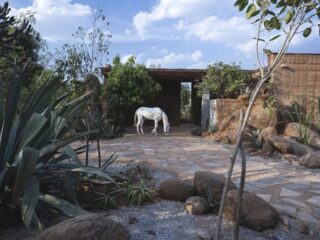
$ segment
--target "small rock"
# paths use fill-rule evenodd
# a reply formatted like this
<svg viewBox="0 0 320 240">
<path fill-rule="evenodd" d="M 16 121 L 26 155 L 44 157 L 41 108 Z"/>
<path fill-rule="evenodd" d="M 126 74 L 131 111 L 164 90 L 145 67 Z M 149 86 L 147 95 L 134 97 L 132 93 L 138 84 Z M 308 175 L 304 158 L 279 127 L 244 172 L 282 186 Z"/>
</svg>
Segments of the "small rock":
<svg viewBox="0 0 320 240">
<path fill-rule="evenodd" d="M 288 227 L 290 224 L 289 217 L 284 215 L 280 217 L 280 222 L 286 226 Z"/>
<path fill-rule="evenodd" d="M 130 240 L 130 235 L 127 229 L 123 225 L 112 220 L 108 218 L 107 214 L 86 214 L 80 216 L 69 219 L 53 226 L 45 230 L 38 235 L 35 239 L 38 240 L 54 240 L 58 239 L 69 240 L 86 240 L 90 239 L 101 240 Z"/>
<path fill-rule="evenodd" d="M 291 154 L 286 154 L 282 156 L 282 159 L 284 159 L 292 163 L 295 162 L 299 162 L 299 157 L 295 155 Z"/>
<path fill-rule="evenodd" d="M 191 130 L 191 134 L 197 136 L 202 136 L 202 135 L 204 131 L 204 130 L 200 128 L 196 128 L 196 129 Z"/>
<path fill-rule="evenodd" d="M 304 155 L 300 158 L 299 163 L 304 166 L 310 168 L 320 168 L 320 154 L 316 152 L 310 152 Z"/>
<path fill-rule="evenodd" d="M 299 225 L 299 232 L 303 234 L 308 235 L 310 231 L 310 226 L 309 224 L 305 222 L 301 222 Z"/>
<path fill-rule="evenodd" d="M 130 215 L 128 221 L 129 224 L 134 224 L 138 223 L 138 221 L 136 217 Z"/>
<path fill-rule="evenodd" d="M 249 192 L 244 192 L 243 196 L 241 217 L 240 224 L 242 226 L 251 229 L 255 231 L 262 231 L 274 227 L 278 224 L 279 220 L 279 215 L 277 211 L 268 203 L 264 200 Z M 236 216 L 236 211 L 238 199 L 238 190 L 231 190 L 228 191 L 225 204 L 224 215 L 228 220 L 235 222 Z"/>
<path fill-rule="evenodd" d="M 269 142 L 264 142 L 262 146 L 262 151 L 265 153 L 269 154 L 273 152 L 274 150 Z"/>
<path fill-rule="evenodd" d="M 220 202 L 221 200 L 223 189 L 225 182 L 225 177 L 221 174 L 217 174 L 212 172 L 204 171 L 196 171 L 194 175 L 194 179 L 193 184 L 197 195 L 202 197 L 206 199 L 208 199 L 209 195 L 213 196 L 212 197 L 212 202 L 209 204 L 216 204 Z M 231 182 L 230 182 L 227 190 L 236 189 L 238 188 Z"/>
<path fill-rule="evenodd" d="M 151 235 L 156 236 L 156 235 L 155 231 L 151 229 L 152 230 L 147 230 L 146 232 Z"/>
<path fill-rule="evenodd" d="M 185 204 L 185 208 L 188 214 L 198 215 L 202 215 L 203 214 L 208 213 L 209 209 L 209 205 L 207 201 L 203 198 L 198 196 L 192 196 L 187 199 Z"/>
<path fill-rule="evenodd" d="M 194 190 L 192 185 L 178 179 L 168 179 L 161 182 L 159 189 L 159 193 L 162 198 L 170 200 L 180 201 L 184 201 L 189 197 L 193 195 L 194 195 Z"/>
<path fill-rule="evenodd" d="M 229 136 L 223 136 L 215 138 L 215 142 L 216 142 L 229 145 L 231 143 L 228 137 Z"/>
</svg>

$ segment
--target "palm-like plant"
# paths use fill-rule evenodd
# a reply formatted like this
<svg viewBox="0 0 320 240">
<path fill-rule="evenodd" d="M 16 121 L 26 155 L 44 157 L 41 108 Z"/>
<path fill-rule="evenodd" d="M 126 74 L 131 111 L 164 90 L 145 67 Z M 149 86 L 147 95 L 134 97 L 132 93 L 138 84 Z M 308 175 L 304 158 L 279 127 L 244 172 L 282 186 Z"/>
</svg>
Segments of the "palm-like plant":
<svg viewBox="0 0 320 240">
<path fill-rule="evenodd" d="M 5 102 L 4 113 L 0 119 L 1 128 L 0 139 L 0 204 L 4 204 L 11 207 L 20 207 L 22 218 L 27 228 L 31 226 L 41 230 L 43 227 L 36 214 L 36 209 L 38 201 L 42 201 L 58 209 L 68 216 L 73 216 L 85 213 L 83 209 L 64 200 L 56 197 L 54 193 L 47 191 L 47 186 L 56 181 L 64 174 L 63 182 L 65 187 L 74 188 L 72 181 L 84 175 L 89 176 L 98 176 L 107 180 L 114 181 L 106 171 L 90 167 L 83 166 L 78 158 L 76 153 L 68 144 L 93 132 L 87 132 L 65 136 L 70 132 L 69 124 L 77 115 L 88 99 L 91 93 L 86 94 L 74 100 L 70 100 L 68 94 L 57 98 L 54 96 L 61 84 L 58 78 L 53 79 L 31 94 L 30 100 L 26 104 L 21 112 L 18 111 L 18 106 L 22 83 L 24 79 L 22 70 L 16 69 L 10 81 L 8 92 L 8 96 Z M 64 163 L 67 155 L 72 161 L 72 163 Z M 70 179 L 69 185 L 66 179 Z"/>
</svg>

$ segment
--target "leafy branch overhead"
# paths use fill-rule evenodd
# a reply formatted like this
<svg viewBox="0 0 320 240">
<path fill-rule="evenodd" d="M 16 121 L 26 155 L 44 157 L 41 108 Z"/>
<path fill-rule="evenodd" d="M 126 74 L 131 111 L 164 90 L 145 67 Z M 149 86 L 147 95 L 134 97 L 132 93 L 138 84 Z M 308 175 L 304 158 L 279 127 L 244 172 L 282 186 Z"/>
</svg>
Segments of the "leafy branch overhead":
<svg viewBox="0 0 320 240">
<path fill-rule="evenodd" d="M 252 20 L 252 24 L 258 24 L 259 30 L 258 36 L 255 40 L 265 43 L 264 53 L 268 55 L 272 53 L 267 47 L 269 43 L 277 39 L 283 35 L 289 36 L 293 33 L 301 33 L 304 37 L 308 37 L 312 32 L 313 28 L 318 28 L 319 33 L 320 35 L 320 2 L 316 0 L 256 0 L 252 1 L 244 0 L 235 0 L 234 6 L 238 7 L 238 11 L 246 11 L 246 19 Z M 299 32 L 295 31 L 299 29 Z M 272 31 L 273 35 L 270 35 Z"/>
<path fill-rule="evenodd" d="M 260 72 L 260 79 L 256 85 L 250 97 L 248 106 L 244 115 L 241 116 L 241 123 L 238 131 L 236 144 L 233 153 L 230 157 L 230 163 L 224 187 L 219 210 L 219 216 L 217 230 L 215 236 L 215 240 L 220 239 L 220 235 L 225 202 L 229 184 L 231 180 L 234 164 L 238 153 L 240 153 L 241 159 L 241 176 L 240 185 L 238 193 L 238 198 L 236 222 L 234 230 L 234 240 L 239 240 L 239 228 L 241 216 L 241 210 L 242 198 L 245 180 L 246 170 L 246 157 L 242 147 L 242 140 L 249 117 L 256 99 L 264 83 L 269 79 L 279 66 L 287 53 L 289 46 L 294 36 L 301 34 L 306 38 L 310 36 L 313 28 L 319 28 L 320 10 L 320 0 L 255 0 L 251 1 L 245 0 L 236 0 L 234 4 L 240 12 L 245 10 L 247 19 L 257 26 L 257 31 L 254 38 L 256 42 L 256 57 Z M 261 45 L 265 45 L 262 49 L 265 54 L 270 55 L 272 54 L 272 58 L 269 58 L 269 62 L 268 68 L 265 68 L 261 60 L 264 55 L 261 55 Z M 277 53 L 273 53 L 267 46 L 273 41 L 278 41 L 280 47 Z"/>
</svg>

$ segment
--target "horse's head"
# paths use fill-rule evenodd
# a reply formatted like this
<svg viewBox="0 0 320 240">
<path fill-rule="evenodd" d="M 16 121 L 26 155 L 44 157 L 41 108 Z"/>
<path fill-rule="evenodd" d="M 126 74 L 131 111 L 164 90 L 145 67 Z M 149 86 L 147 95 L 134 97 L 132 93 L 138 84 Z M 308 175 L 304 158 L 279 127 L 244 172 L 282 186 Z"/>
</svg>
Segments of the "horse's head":
<svg viewBox="0 0 320 240">
<path fill-rule="evenodd" d="M 168 124 L 164 126 L 164 133 L 165 135 L 169 135 L 170 127 L 170 125 Z"/>
</svg>

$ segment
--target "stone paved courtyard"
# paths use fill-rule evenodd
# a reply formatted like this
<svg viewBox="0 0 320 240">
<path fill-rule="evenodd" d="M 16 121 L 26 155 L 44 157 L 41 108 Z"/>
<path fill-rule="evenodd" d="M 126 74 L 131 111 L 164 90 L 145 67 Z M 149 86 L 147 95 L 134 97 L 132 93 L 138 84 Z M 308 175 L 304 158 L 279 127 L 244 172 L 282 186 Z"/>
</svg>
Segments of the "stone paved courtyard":
<svg viewBox="0 0 320 240">
<path fill-rule="evenodd" d="M 214 143 L 208 138 L 202 138 L 193 136 L 177 128 L 174 133 L 169 136 L 152 136 L 148 134 L 141 136 L 134 134 L 127 134 L 123 137 L 118 139 L 102 141 L 101 145 L 102 153 L 106 156 L 111 153 L 115 152 L 119 155 L 116 164 L 121 165 L 131 163 L 147 162 L 152 168 L 163 169 L 171 173 L 167 177 L 176 176 L 183 179 L 191 179 L 196 171 L 202 170 L 225 174 L 229 164 L 229 157 L 233 147 Z M 292 217 L 295 217 L 306 222 L 320 224 L 320 170 L 312 170 L 297 165 L 293 165 L 285 160 L 253 156 L 247 155 L 247 173 L 245 189 L 258 195 L 270 203 L 281 212 Z M 240 161 L 237 159 L 232 180 L 235 184 L 239 184 L 240 168 Z M 91 154 L 95 154 L 94 150 Z"/>
</svg>

